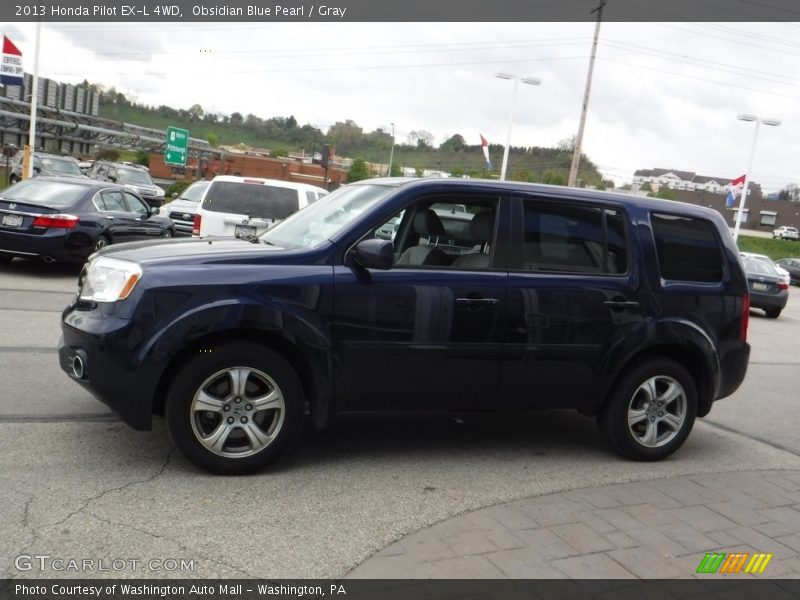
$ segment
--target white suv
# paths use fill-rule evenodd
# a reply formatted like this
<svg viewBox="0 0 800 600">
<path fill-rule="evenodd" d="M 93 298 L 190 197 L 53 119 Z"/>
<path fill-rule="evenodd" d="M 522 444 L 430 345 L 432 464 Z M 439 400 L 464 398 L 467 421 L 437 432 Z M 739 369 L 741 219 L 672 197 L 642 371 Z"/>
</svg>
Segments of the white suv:
<svg viewBox="0 0 800 600">
<path fill-rule="evenodd" d="M 328 193 L 325 189 L 307 184 L 260 178 L 223 175 L 215 177 L 209 186 L 194 217 L 193 236 L 228 236 L 242 238 L 249 238 L 260 235 L 276 223 L 312 203 Z"/>
<path fill-rule="evenodd" d="M 798 229 L 794 227 L 788 226 L 782 226 L 777 229 L 773 231 L 773 238 L 778 239 L 785 239 L 797 241 L 800 237 L 798 233 Z"/>
</svg>

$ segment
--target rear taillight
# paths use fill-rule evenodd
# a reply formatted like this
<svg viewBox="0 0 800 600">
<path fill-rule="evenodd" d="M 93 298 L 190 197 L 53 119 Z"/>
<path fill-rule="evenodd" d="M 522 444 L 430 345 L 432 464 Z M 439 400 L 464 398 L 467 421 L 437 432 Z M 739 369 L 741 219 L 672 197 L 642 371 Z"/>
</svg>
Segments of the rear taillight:
<svg viewBox="0 0 800 600">
<path fill-rule="evenodd" d="M 73 215 L 63 214 L 55 214 L 53 215 L 43 215 L 36 218 L 32 224 L 33 227 L 50 228 L 61 228 L 70 229 L 75 227 L 79 221 L 79 217 Z"/>
<path fill-rule="evenodd" d="M 193 224 L 192 235 L 200 235 L 200 230 L 202 218 L 203 217 L 199 214 L 195 214 L 194 217 Z"/>
<path fill-rule="evenodd" d="M 740 341 L 746 341 L 747 337 L 747 332 L 749 324 L 749 317 L 750 301 L 749 294 L 745 294 L 742 298 L 742 308 L 740 329 L 739 336 Z"/>
<path fill-rule="evenodd" d="M 786 282 L 785 282 L 782 281 L 778 283 L 778 286 L 780 290 L 788 290 L 789 286 L 790 285 Z"/>
</svg>

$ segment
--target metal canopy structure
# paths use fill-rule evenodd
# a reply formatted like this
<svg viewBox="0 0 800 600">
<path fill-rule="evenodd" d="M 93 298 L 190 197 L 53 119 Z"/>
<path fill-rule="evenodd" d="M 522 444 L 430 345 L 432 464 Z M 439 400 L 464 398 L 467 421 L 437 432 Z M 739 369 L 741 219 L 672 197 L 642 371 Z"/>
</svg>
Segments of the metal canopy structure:
<svg viewBox="0 0 800 600">
<path fill-rule="evenodd" d="M 112 120 L 89 114 L 80 113 L 54 107 L 38 105 L 37 111 L 36 138 L 42 140 L 45 148 L 50 151 L 56 150 L 71 154 L 90 154 L 96 151 L 98 146 L 152 151 L 163 151 L 166 139 L 165 131 Z M 27 141 L 31 107 L 30 103 L 6 97 L 0 97 L 0 140 L 4 145 L 9 144 L 21 147 Z M 207 141 L 189 137 L 189 156 L 203 156 L 214 152 Z"/>
</svg>

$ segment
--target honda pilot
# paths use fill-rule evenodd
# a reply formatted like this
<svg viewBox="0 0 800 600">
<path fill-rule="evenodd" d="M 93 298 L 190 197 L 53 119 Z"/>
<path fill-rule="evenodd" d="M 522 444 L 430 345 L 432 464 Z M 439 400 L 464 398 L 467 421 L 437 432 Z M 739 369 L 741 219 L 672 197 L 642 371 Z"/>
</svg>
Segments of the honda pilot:
<svg viewBox="0 0 800 600">
<path fill-rule="evenodd" d="M 748 366 L 748 284 L 724 218 L 710 209 L 670 201 L 594 191 L 500 181 L 381 179 L 347 185 L 280 222 L 260 237 L 187 239 L 114 245 L 94 254 L 84 269 L 75 301 L 63 311 L 59 363 L 69 376 L 115 410 L 132 428 L 150 430 L 154 415 L 164 415 L 171 440 L 192 463 L 215 473 L 245 473 L 263 468 L 288 450 L 306 422 L 320 429 L 336 414 L 369 411 L 485 411 L 535 409 L 570 409 L 595 418 L 608 445 L 625 458 L 650 462 L 668 457 L 685 443 L 695 421 L 741 385 Z M 465 211 L 442 210 L 442 206 L 463 206 Z"/>
</svg>

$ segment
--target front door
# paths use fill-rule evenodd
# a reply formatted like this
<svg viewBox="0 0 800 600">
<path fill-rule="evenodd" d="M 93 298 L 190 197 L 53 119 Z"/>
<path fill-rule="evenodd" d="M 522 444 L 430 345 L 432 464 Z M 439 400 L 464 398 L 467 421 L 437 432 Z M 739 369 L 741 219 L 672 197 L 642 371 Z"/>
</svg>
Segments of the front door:
<svg viewBox="0 0 800 600">
<path fill-rule="evenodd" d="M 483 240 L 471 237 L 467 221 L 483 211 L 486 233 L 478 237 L 496 236 L 499 199 L 480 197 L 458 200 L 474 212 L 452 218 L 447 210 L 433 209 L 435 199 L 427 198 L 405 207 L 400 228 L 395 238 L 396 261 L 392 269 L 366 271 L 359 267 L 335 266 L 335 303 L 332 333 L 336 356 L 334 367 L 337 410 L 403 409 L 426 410 L 491 409 L 495 404 L 499 371 L 501 323 L 506 304 L 506 269 L 496 267 L 495 239 Z M 381 222 L 364 235 L 368 237 L 380 237 Z"/>
</svg>

